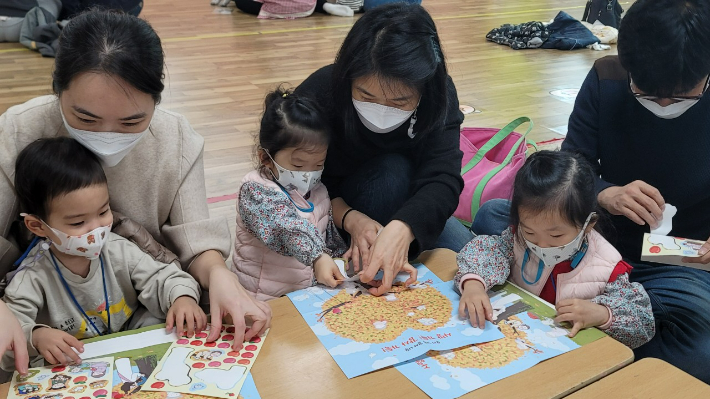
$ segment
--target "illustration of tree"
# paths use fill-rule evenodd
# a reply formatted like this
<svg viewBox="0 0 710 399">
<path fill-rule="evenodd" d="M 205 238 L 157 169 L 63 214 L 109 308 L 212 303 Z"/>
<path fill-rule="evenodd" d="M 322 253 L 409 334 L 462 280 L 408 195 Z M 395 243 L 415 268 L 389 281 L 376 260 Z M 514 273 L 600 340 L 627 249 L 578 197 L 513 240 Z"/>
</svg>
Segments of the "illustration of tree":
<svg viewBox="0 0 710 399">
<path fill-rule="evenodd" d="M 385 343 L 393 340 L 409 328 L 421 331 L 432 331 L 445 325 L 451 317 L 452 309 L 451 301 L 436 289 L 428 286 L 421 288 L 406 288 L 403 283 L 395 283 L 390 291 L 385 295 L 379 297 L 363 295 L 359 291 L 353 295 L 348 294 L 346 290 L 342 290 L 322 305 L 322 311 L 319 315 L 319 321 L 323 321 L 329 330 L 342 337 L 365 343 Z"/>
<path fill-rule="evenodd" d="M 526 338 L 525 331 L 516 331 L 509 325 L 500 321 L 497 326 L 505 336 L 503 339 L 481 344 L 468 346 L 452 351 L 429 351 L 427 355 L 434 358 L 438 363 L 460 368 L 474 368 L 481 369 L 500 368 L 507 365 L 523 356 L 533 346 Z M 517 316 L 511 316 L 507 320 L 521 321 Z"/>
</svg>

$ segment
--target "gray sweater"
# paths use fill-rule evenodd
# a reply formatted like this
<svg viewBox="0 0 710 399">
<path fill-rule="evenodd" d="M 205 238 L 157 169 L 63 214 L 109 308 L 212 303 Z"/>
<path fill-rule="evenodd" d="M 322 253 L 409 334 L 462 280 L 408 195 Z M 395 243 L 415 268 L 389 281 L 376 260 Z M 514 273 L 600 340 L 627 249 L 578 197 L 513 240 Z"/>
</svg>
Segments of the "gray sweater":
<svg viewBox="0 0 710 399">
<path fill-rule="evenodd" d="M 174 263 L 167 264 L 156 261 L 131 242 L 111 232 L 102 252 L 111 318 L 111 332 L 120 331 L 141 304 L 155 318 L 164 319 L 172 303 L 181 296 L 189 296 L 199 302 L 199 287 L 196 281 Z M 48 250 L 43 249 L 41 240 L 30 252 L 11 279 L 3 299 L 19 320 L 27 339 L 30 356 L 39 356 L 32 343 L 32 331 L 39 327 L 49 327 L 59 329 L 80 339 L 96 336 L 96 332 L 77 307 L 62 283 Z M 71 272 L 57 259 L 57 264 L 60 270 L 77 301 L 101 333 L 107 332 L 106 306 L 100 260 L 92 260 L 89 272 L 85 279 Z M 3 358 L 2 365 L 4 369 L 12 369 L 12 360 L 9 351 Z"/>
</svg>

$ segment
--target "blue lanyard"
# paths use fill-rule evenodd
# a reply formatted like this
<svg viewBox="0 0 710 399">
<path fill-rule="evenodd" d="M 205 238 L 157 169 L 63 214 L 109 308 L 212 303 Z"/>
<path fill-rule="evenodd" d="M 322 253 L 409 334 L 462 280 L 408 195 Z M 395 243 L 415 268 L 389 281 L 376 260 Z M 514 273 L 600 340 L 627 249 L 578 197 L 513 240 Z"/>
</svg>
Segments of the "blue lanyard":
<svg viewBox="0 0 710 399">
<path fill-rule="evenodd" d="M 531 282 L 526 279 L 525 274 L 525 268 L 529 260 L 529 253 L 527 248 L 523 257 L 521 273 L 522 278 L 524 282 L 530 285 L 536 284 L 541 277 L 545 266 L 543 261 L 541 259 L 538 264 L 538 268 L 536 276 L 535 281 Z M 588 246 L 586 241 L 575 255 L 572 260 L 571 264 L 571 268 L 574 269 L 577 267 L 587 252 Z M 556 287 L 552 273 L 551 272 L 550 276 L 552 280 L 553 288 L 556 292 Z"/>
<path fill-rule="evenodd" d="M 38 236 L 35 236 L 28 247 L 22 255 L 13 265 L 14 266 L 19 266 L 21 263 L 27 256 L 32 249 L 36 244 L 38 242 L 39 238 Z"/>
<path fill-rule="evenodd" d="M 64 287 L 73 301 L 75 305 L 80 311 L 86 320 L 87 320 L 98 335 L 103 335 L 91 319 L 86 313 L 73 294 L 67 282 L 61 272 L 53 253 L 49 251 L 56 270 L 62 282 Z M 104 264 L 102 254 L 99 257 L 101 267 L 105 301 L 105 310 L 107 313 L 107 334 L 111 333 L 110 304 L 108 298 Z"/>
<path fill-rule="evenodd" d="M 295 202 L 292 197 L 283 186 L 277 182 L 276 183 L 281 189 L 284 193 L 299 211 L 303 212 L 310 213 L 314 211 L 314 204 L 311 202 L 307 200 L 305 201 L 309 204 L 309 208 L 302 208 L 298 206 Z"/>
</svg>

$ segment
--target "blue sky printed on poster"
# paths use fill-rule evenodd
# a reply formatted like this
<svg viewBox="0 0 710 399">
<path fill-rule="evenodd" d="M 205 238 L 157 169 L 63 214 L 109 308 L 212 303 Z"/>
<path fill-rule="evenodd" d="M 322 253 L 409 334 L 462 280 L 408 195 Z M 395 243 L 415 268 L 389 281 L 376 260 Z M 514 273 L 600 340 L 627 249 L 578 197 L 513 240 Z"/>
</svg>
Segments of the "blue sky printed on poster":
<svg viewBox="0 0 710 399">
<path fill-rule="evenodd" d="M 354 377 L 415 358 L 432 349 L 443 350 L 499 339 L 505 336 L 492 324 L 488 321 L 485 329 L 472 328 L 467 320 L 459 320 L 458 314 L 459 295 L 454 291 L 452 282 L 443 282 L 424 266 L 420 264 L 415 266 L 418 270 L 418 281 L 407 289 L 402 285 L 395 285 L 390 292 L 380 297 L 371 296 L 364 287 L 354 282 L 346 282 L 333 289 L 319 285 L 287 294 L 295 307 L 348 378 Z M 400 274 L 395 281 L 404 282 L 408 276 Z"/>
<path fill-rule="evenodd" d="M 567 331 L 554 325 L 550 319 L 528 312 L 523 312 L 502 321 L 508 342 L 506 351 L 497 346 L 490 356 L 485 355 L 485 344 L 480 348 L 473 346 L 452 351 L 442 351 L 436 358 L 424 356 L 395 366 L 400 372 L 433 399 L 454 399 L 474 390 L 525 370 L 543 361 L 580 347 L 566 336 Z M 483 364 L 489 365 L 500 361 L 503 366 L 486 368 L 464 367 L 466 365 L 475 364 L 479 367 Z M 503 345 L 504 339 L 489 345 Z"/>
</svg>

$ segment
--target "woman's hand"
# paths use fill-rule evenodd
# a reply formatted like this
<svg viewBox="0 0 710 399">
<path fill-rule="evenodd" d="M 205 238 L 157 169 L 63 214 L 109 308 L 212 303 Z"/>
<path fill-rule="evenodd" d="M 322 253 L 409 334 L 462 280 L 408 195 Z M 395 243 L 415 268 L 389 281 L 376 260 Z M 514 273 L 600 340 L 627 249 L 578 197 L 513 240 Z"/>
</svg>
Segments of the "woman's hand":
<svg viewBox="0 0 710 399">
<path fill-rule="evenodd" d="M 344 258 L 353 260 L 354 270 L 358 272 L 367 268 L 370 263 L 371 257 L 371 249 L 378 237 L 378 233 L 383 229 L 382 225 L 360 212 L 353 210 L 346 217 L 343 227 L 351 236 L 351 242 L 349 250 L 344 254 Z"/>
<path fill-rule="evenodd" d="M 211 328 L 207 341 L 210 342 L 216 340 L 220 335 L 222 324 L 222 318 L 228 315 L 232 318 L 235 329 L 233 349 L 239 350 L 243 342 L 263 333 L 270 327 L 271 317 L 271 309 L 266 303 L 254 299 L 241 285 L 236 275 L 225 267 L 214 268 L 210 274 L 209 295 L 210 300 Z M 252 326 L 246 331 L 246 316 L 252 321 Z"/>
<path fill-rule="evenodd" d="M 14 351 L 15 368 L 22 375 L 26 374 L 28 370 L 29 358 L 26 339 L 23 331 L 17 319 L 4 302 L 0 301 L 0 325 L 5 326 L 0 334 L 0 350 L 5 351 Z"/>
<path fill-rule="evenodd" d="M 203 289 L 209 290 L 210 308 L 210 318 L 211 328 L 207 341 L 212 342 L 220 336 L 222 324 L 222 317 L 230 315 L 235 328 L 233 349 L 239 350 L 243 342 L 263 333 L 270 327 L 271 317 L 271 308 L 265 303 L 254 299 L 241 285 L 236 274 L 228 269 L 220 253 L 216 251 L 207 251 L 195 259 L 189 269 L 190 274 L 194 276 Z M 252 321 L 252 325 L 246 333 L 246 316 Z"/>
<path fill-rule="evenodd" d="M 369 289 L 371 294 L 379 296 L 389 291 L 396 276 L 400 271 L 404 270 L 410 275 L 409 279 L 405 282 L 406 286 L 417 281 L 417 270 L 408 263 L 408 257 L 409 247 L 414 238 L 411 228 L 405 223 L 401 221 L 395 220 L 387 225 L 375 238 L 374 243 L 370 249 L 369 256 L 369 261 L 366 265 L 364 271 L 361 275 L 361 281 L 367 283 L 373 280 L 380 269 L 383 270 L 382 284 L 378 287 Z"/>
</svg>

